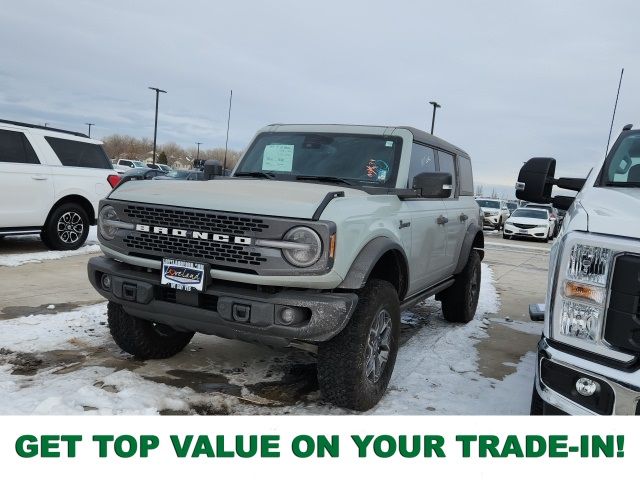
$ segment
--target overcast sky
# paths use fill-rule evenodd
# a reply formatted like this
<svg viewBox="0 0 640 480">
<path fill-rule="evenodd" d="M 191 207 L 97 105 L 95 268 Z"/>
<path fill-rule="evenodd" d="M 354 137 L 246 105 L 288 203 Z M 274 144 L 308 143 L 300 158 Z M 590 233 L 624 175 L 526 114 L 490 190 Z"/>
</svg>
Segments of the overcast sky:
<svg viewBox="0 0 640 480">
<path fill-rule="evenodd" d="M 633 88 L 640 83 L 640 1 L 483 1 L 469 2 L 385 1 L 179 1 L 24 1 L 4 3 L 0 19 L 0 117 L 85 131 L 85 122 L 95 123 L 92 136 L 100 138 L 115 133 L 153 137 L 154 93 L 146 88 L 153 85 L 169 91 L 160 100 L 158 142 L 175 141 L 187 147 L 203 141 L 203 148 L 224 146 L 229 89 L 235 90 L 229 146 L 243 149 L 255 131 L 266 124 L 280 122 L 406 125 L 429 129 L 432 99 L 443 105 L 437 114 L 435 133 L 471 153 L 477 183 L 513 185 L 522 162 L 533 156 L 555 156 L 561 175 L 583 175 L 604 153 L 621 66 L 625 71 L 613 138 L 625 123 L 640 123 L 640 91 Z"/>
</svg>

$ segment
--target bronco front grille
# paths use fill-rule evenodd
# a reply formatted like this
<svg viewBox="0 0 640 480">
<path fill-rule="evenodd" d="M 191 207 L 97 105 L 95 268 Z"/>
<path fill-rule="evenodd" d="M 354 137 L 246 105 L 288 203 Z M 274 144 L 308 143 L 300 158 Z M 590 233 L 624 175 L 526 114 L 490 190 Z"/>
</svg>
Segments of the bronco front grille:
<svg viewBox="0 0 640 480">
<path fill-rule="evenodd" d="M 247 250 L 245 246 L 241 245 L 222 243 L 206 240 L 167 236 L 144 232 L 137 232 L 133 234 L 128 234 L 124 239 L 125 245 L 131 249 L 142 250 L 149 254 L 154 254 L 165 257 L 177 256 L 199 259 L 210 262 L 223 262 L 235 264 L 257 266 L 268 260 L 259 253 Z"/>
<path fill-rule="evenodd" d="M 258 233 L 266 230 L 270 227 L 260 219 L 238 215 L 205 212 L 193 210 L 189 211 L 180 209 L 138 205 L 129 205 L 124 208 L 124 213 L 133 220 L 138 220 L 142 223 L 150 225 L 170 225 L 174 228 L 202 231 L 207 231 L 226 234 L 250 236 L 251 233 Z"/>
</svg>

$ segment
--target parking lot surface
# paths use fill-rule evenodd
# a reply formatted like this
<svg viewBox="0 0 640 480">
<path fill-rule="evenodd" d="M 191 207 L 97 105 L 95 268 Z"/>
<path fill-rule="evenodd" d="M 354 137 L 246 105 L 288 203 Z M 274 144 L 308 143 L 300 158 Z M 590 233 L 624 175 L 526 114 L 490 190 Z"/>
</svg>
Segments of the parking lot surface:
<svg viewBox="0 0 640 480">
<path fill-rule="evenodd" d="M 84 412 L 115 413 L 344 413 L 318 398 L 314 356 L 300 351 L 278 350 L 198 334 L 183 353 L 169 360 L 141 362 L 121 352 L 109 337 L 103 299 L 94 292 L 86 278 L 86 262 L 98 249 L 91 245 L 89 254 L 81 252 L 53 259 L 36 238 L 10 238 L 0 239 L 0 275 L 0 394 L 0 412 L 80 413 Z M 530 387 L 533 376 L 535 348 L 542 326 L 528 319 L 527 304 L 544 302 L 549 244 L 502 239 L 501 235 L 487 231 L 483 283 L 479 312 L 470 324 L 462 326 L 448 324 L 441 318 L 439 302 L 428 301 L 403 314 L 402 345 L 388 393 L 371 413 L 453 414 L 528 413 Z M 25 264 L 22 255 L 39 260 Z"/>
</svg>

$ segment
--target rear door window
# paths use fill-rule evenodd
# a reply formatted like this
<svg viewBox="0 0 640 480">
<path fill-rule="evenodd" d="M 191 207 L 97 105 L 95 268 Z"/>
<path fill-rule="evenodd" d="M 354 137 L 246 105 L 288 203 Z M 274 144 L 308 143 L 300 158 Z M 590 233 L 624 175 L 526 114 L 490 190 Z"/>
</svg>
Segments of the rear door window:
<svg viewBox="0 0 640 480">
<path fill-rule="evenodd" d="M 40 163 L 34 150 L 24 133 L 7 130 L 0 130 L 0 162 L 5 163 L 17 163 L 38 164 Z"/>
<path fill-rule="evenodd" d="M 45 137 L 47 141 L 58 157 L 63 166 L 92 168 L 113 169 L 112 165 L 103 149 L 101 145 L 64 139 L 53 137 Z"/>
<path fill-rule="evenodd" d="M 454 159 L 453 155 L 443 151 L 438 151 L 439 172 L 451 173 L 452 177 L 452 189 L 450 197 L 454 197 L 456 190 L 456 175 Z"/>
<path fill-rule="evenodd" d="M 460 196 L 473 196 L 474 194 L 473 175 L 471 162 L 469 158 L 458 156 L 459 181 L 460 185 Z"/>
</svg>

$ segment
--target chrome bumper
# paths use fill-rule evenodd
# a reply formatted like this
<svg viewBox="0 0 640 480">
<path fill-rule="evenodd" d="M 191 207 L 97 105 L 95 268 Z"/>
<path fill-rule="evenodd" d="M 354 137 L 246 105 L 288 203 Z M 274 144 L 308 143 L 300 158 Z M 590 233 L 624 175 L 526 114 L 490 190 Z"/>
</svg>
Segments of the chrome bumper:
<svg viewBox="0 0 640 480">
<path fill-rule="evenodd" d="M 542 380 L 540 372 L 542 359 L 546 359 L 551 362 L 597 379 L 601 382 L 608 384 L 614 393 L 613 415 L 636 415 L 637 404 L 640 399 L 640 371 L 625 371 L 600 364 L 557 349 L 548 344 L 547 340 L 543 337 L 540 341 L 538 347 L 538 360 L 536 365 L 535 386 L 543 401 L 571 415 L 595 415 L 596 413 L 548 387 Z"/>
</svg>

